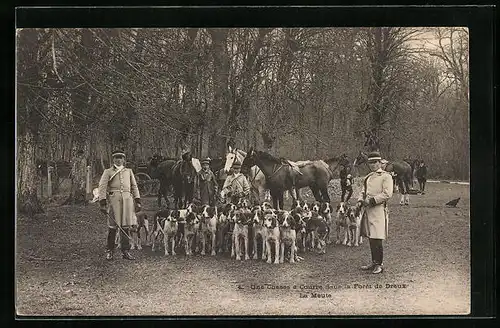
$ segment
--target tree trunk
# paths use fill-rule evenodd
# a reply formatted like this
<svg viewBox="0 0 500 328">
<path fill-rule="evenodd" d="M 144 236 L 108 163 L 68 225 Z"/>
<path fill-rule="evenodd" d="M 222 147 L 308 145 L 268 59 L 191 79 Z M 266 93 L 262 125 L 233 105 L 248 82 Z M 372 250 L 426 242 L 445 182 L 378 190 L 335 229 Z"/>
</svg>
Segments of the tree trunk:
<svg viewBox="0 0 500 328">
<path fill-rule="evenodd" d="M 38 175 L 36 170 L 35 155 L 35 138 L 31 131 L 27 129 L 24 135 L 18 138 L 19 143 L 18 154 L 18 169 L 17 192 L 17 203 L 19 212 L 30 216 L 36 214 L 44 212 L 40 201 L 37 195 L 37 185 Z"/>
<path fill-rule="evenodd" d="M 225 154 L 226 148 L 227 137 L 220 135 L 223 134 L 235 137 L 235 126 L 237 122 L 230 120 L 236 116 L 231 107 L 229 91 L 229 77 L 230 63 L 227 46 L 228 29 L 220 28 L 222 29 L 207 29 L 212 39 L 212 48 L 214 91 L 214 107 L 212 113 L 211 124 L 213 131 L 212 136 L 213 144 L 220 154 Z"/>
<path fill-rule="evenodd" d="M 64 203 L 65 205 L 70 204 L 87 204 L 86 197 L 86 174 L 87 160 L 85 154 L 81 154 L 74 157 L 73 164 L 71 175 L 71 191 L 69 196 Z"/>
</svg>

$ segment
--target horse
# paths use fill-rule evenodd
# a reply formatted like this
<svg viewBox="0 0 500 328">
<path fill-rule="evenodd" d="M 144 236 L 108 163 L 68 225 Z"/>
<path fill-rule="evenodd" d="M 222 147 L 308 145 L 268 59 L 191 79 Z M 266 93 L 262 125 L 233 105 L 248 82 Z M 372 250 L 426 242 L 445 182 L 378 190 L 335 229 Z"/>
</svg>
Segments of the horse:
<svg viewBox="0 0 500 328">
<path fill-rule="evenodd" d="M 338 157 L 332 157 L 324 160 L 302 161 L 298 163 L 300 174 L 296 175 L 295 184 L 296 194 L 300 195 L 300 189 L 306 187 L 310 188 L 317 202 L 326 202 L 330 203 L 331 199 L 328 193 L 328 184 L 335 176 L 334 172 L 338 170 L 342 166 L 349 165 L 343 155 Z"/>
<path fill-rule="evenodd" d="M 169 203 L 167 196 L 170 189 L 173 185 L 173 179 L 172 170 L 174 166 L 179 160 L 176 158 L 166 158 L 154 157 L 150 159 L 148 167 L 148 173 L 152 179 L 158 179 L 160 184 L 158 192 L 157 199 L 158 208 L 161 208 L 162 197 L 164 198 L 168 207 Z"/>
<path fill-rule="evenodd" d="M 266 184 L 265 176 L 261 169 L 256 165 L 247 167 L 242 165 L 242 170 L 241 172 L 247 176 L 251 189 L 251 194 L 250 199 L 255 203 L 260 203 L 260 196 L 265 192 L 265 199 L 269 198 L 268 197 L 267 192 L 268 188 Z M 229 145 L 228 148 L 228 152 L 226 155 L 226 159 L 224 167 L 221 170 L 223 175 L 224 174 L 227 178 L 227 174 L 232 166 L 233 162 L 237 159 L 242 163 L 244 162 L 244 158 L 248 155 L 246 152 L 240 149 L 234 148 Z M 220 189 L 222 191 L 222 185 Z"/>
<path fill-rule="evenodd" d="M 300 188 L 309 187 L 313 193 L 316 200 L 320 202 L 326 202 L 330 203 L 330 198 L 328 194 L 328 183 L 334 176 L 334 171 L 338 169 L 339 164 L 343 162 L 341 157 L 335 157 L 325 160 L 303 161 L 295 163 L 283 158 L 276 158 L 269 154 L 261 151 L 255 151 L 252 147 L 249 151 L 243 162 L 242 167 L 255 164 L 261 169 L 264 174 L 272 196 L 275 208 L 283 208 L 283 190 L 290 190 L 294 201 L 299 198 Z"/>
<path fill-rule="evenodd" d="M 182 155 L 182 159 L 176 162 L 173 166 L 171 171 L 172 173 L 172 181 L 174 192 L 174 205 L 176 209 L 182 208 L 186 208 L 188 203 L 192 202 L 194 195 L 194 182 L 197 172 L 193 165 L 192 160 L 192 156 L 190 152 L 188 152 Z"/>
<path fill-rule="evenodd" d="M 247 152 L 247 156 L 243 159 L 242 167 L 248 168 L 257 165 L 264 175 L 266 180 L 266 186 L 269 188 L 273 203 L 274 208 L 278 210 L 284 209 L 284 204 L 283 195 L 285 190 L 293 190 L 292 195 L 293 199 L 296 200 L 295 189 L 295 177 L 296 173 L 293 172 L 293 169 L 290 164 L 281 159 L 276 158 L 268 153 L 260 151 L 256 151 L 252 148 Z"/>
<path fill-rule="evenodd" d="M 395 181 L 401 193 L 400 205 L 409 205 L 409 198 L 408 194 L 412 180 L 412 170 L 411 165 L 404 161 L 389 161 L 385 166 L 384 170 L 388 172 L 392 172 L 396 175 L 395 177 Z M 367 164 L 368 156 L 364 152 L 360 152 L 354 161 L 353 166 L 356 166 L 365 163 Z"/>
</svg>

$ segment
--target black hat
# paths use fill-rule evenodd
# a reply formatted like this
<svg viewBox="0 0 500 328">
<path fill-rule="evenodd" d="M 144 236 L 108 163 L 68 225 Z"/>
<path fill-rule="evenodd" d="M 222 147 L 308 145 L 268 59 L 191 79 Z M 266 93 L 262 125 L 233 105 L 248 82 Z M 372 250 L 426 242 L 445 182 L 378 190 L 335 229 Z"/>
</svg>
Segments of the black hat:
<svg viewBox="0 0 500 328">
<path fill-rule="evenodd" d="M 381 161 L 382 159 L 380 153 L 376 151 L 372 152 L 371 151 L 368 155 L 368 161 L 372 161 L 376 160 Z"/>
<path fill-rule="evenodd" d="M 237 159 L 235 159 L 232 165 L 233 168 L 241 168 L 242 163 Z"/>
<path fill-rule="evenodd" d="M 116 150 L 112 152 L 112 157 L 125 157 L 125 154 L 123 150 Z"/>
</svg>

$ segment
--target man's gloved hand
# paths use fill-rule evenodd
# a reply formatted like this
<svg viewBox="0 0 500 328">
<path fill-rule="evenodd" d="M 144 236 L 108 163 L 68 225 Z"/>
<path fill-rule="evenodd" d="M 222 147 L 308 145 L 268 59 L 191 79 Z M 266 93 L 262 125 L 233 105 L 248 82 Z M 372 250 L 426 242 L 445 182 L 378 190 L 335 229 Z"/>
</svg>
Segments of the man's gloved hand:
<svg viewBox="0 0 500 328">
<path fill-rule="evenodd" d="M 107 203 L 106 199 L 103 199 L 99 201 L 100 209 L 101 212 L 105 214 L 107 214 Z"/>
<path fill-rule="evenodd" d="M 140 198 L 136 198 L 135 201 L 135 212 L 140 212 L 142 208 L 141 204 L 141 200 Z"/>
</svg>

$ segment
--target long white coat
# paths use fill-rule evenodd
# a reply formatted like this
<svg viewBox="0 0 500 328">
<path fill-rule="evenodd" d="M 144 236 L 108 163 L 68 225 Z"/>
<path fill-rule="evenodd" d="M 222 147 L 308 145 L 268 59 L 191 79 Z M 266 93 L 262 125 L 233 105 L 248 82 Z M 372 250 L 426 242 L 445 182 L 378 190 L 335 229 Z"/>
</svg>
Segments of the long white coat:
<svg viewBox="0 0 500 328">
<path fill-rule="evenodd" d="M 381 169 L 370 173 L 365 177 L 366 181 L 366 191 L 367 195 L 366 200 L 374 198 L 376 205 L 374 206 L 369 205 L 365 207 L 364 214 L 361 223 L 361 235 L 369 238 L 378 239 L 386 239 L 388 235 L 388 229 L 389 217 L 388 208 L 386 204 L 393 194 L 393 180 L 391 175 L 387 172 Z M 362 200 L 364 197 L 364 184 L 363 189 L 357 200 Z"/>
<path fill-rule="evenodd" d="M 136 224 L 135 206 L 134 201 L 135 198 L 140 198 L 140 196 L 135 177 L 132 170 L 128 168 L 125 168 L 114 176 L 117 171 L 116 167 L 113 165 L 112 167 L 105 170 L 102 175 L 99 184 L 99 200 L 107 199 L 108 211 L 110 215 L 108 219 L 108 226 L 115 229 L 117 224 L 124 227 L 129 227 Z"/>
</svg>

